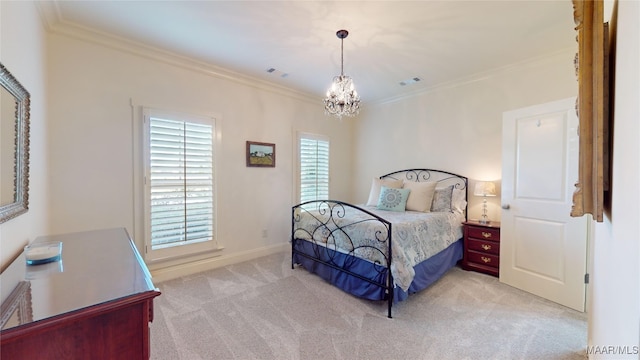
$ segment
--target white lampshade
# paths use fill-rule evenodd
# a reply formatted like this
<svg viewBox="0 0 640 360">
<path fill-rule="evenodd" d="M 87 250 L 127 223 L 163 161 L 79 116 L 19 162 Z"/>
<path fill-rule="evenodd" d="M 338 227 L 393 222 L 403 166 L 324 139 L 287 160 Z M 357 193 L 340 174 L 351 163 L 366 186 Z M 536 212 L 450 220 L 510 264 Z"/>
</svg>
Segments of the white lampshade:
<svg viewBox="0 0 640 360">
<path fill-rule="evenodd" d="M 474 193 L 475 196 L 496 196 L 496 188 L 495 183 L 491 182 L 487 182 L 481 181 L 482 182 L 477 182 L 475 186 Z"/>
</svg>

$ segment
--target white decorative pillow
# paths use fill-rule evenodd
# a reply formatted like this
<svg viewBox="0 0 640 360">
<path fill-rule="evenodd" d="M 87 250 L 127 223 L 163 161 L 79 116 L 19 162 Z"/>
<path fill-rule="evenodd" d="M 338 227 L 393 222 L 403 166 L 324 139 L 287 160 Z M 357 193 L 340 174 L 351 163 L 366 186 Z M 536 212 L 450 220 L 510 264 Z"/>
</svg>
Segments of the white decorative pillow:
<svg viewBox="0 0 640 360">
<path fill-rule="evenodd" d="M 405 211 L 407 201 L 410 191 L 409 189 L 405 189 L 389 188 L 385 186 L 381 186 L 380 196 L 377 205 L 377 209 L 383 210 L 396 211 L 402 212 Z"/>
<path fill-rule="evenodd" d="M 410 191 L 406 204 L 406 210 L 424 212 L 430 212 L 434 193 L 437 183 L 435 182 L 424 182 L 406 181 L 403 186 L 404 189 L 409 189 Z"/>
<path fill-rule="evenodd" d="M 453 211 L 461 213 L 464 213 L 467 204 L 466 197 L 466 189 L 462 190 L 454 187 L 453 189 L 452 196 L 452 205 L 451 207 Z"/>
<path fill-rule="evenodd" d="M 452 203 L 453 185 L 452 185 L 445 188 L 435 189 L 431 209 L 432 212 L 451 212 L 452 208 Z"/>
<path fill-rule="evenodd" d="M 389 188 L 402 188 L 403 184 L 402 180 L 386 179 L 380 179 L 374 177 L 372 183 L 368 200 L 366 205 L 371 206 L 377 206 L 379 200 L 381 188 L 383 185 Z"/>
</svg>

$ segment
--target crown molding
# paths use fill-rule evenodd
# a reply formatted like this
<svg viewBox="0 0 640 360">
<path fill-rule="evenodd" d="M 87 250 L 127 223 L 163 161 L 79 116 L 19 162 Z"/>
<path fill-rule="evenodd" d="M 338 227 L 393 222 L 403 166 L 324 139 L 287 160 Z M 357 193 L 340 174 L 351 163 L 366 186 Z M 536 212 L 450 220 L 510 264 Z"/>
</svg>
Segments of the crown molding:
<svg viewBox="0 0 640 360">
<path fill-rule="evenodd" d="M 63 18 L 59 9 L 58 0 L 36 2 L 46 30 L 50 33 L 62 35 L 111 48 L 120 51 L 196 72 L 209 76 L 227 80 L 247 86 L 293 98 L 309 103 L 321 105 L 320 95 L 303 92 L 278 84 L 230 70 L 211 63 L 204 62 L 129 39 L 75 24 Z M 510 71 L 519 71 L 524 67 L 535 66 L 549 58 L 569 52 L 575 53 L 576 48 L 571 47 L 530 59 L 485 71 L 454 80 L 441 83 L 425 88 L 418 89 L 400 95 L 368 102 L 368 104 L 375 105 L 387 104 L 410 99 L 418 96 L 436 91 L 462 86 L 489 78 Z"/>
<path fill-rule="evenodd" d="M 36 2 L 46 30 L 50 33 L 69 37 L 107 47 L 116 50 L 181 68 L 197 72 L 209 76 L 234 82 L 247 86 L 312 103 L 316 103 L 321 107 L 321 102 L 317 95 L 303 92 L 277 84 L 226 69 L 222 67 L 151 46 L 122 37 L 75 24 L 62 18 L 57 1 L 46 1 L 42 2 Z"/>
<path fill-rule="evenodd" d="M 568 55 L 573 56 L 577 50 L 577 46 L 563 49 L 550 53 L 518 62 L 474 74 L 454 80 L 441 83 L 425 88 L 418 89 L 404 94 L 376 101 L 370 103 L 373 105 L 378 105 L 391 103 L 409 99 L 421 95 L 445 89 L 449 89 L 466 85 L 493 77 L 502 74 L 514 71 L 522 71 L 522 68 L 533 67 L 537 66 L 541 63 L 557 56 Z"/>
</svg>

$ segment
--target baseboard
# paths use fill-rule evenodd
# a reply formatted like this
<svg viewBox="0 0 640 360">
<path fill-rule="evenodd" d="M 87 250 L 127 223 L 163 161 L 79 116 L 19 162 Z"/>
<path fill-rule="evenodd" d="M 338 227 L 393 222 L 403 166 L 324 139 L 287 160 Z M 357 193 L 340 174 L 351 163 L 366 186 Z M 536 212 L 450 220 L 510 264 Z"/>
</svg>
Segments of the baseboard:
<svg viewBox="0 0 640 360">
<path fill-rule="evenodd" d="M 153 282 L 158 283 L 184 276 L 186 276 L 201 272 L 251 260 L 256 258 L 290 250 L 290 243 L 278 244 L 229 255 L 225 255 L 203 259 L 182 264 L 173 265 L 155 269 L 150 271 L 152 275 Z"/>
</svg>

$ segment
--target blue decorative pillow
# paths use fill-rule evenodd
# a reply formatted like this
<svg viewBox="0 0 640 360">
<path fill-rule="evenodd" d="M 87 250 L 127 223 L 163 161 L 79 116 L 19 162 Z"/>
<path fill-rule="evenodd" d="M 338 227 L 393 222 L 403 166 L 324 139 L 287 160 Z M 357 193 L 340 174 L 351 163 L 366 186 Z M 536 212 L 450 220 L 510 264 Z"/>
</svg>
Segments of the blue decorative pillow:
<svg viewBox="0 0 640 360">
<path fill-rule="evenodd" d="M 381 186 L 380 196 L 378 201 L 377 208 L 381 210 L 397 211 L 401 212 L 405 211 L 406 205 L 407 200 L 411 189 L 403 189 L 389 188 L 385 186 Z"/>
</svg>

